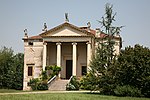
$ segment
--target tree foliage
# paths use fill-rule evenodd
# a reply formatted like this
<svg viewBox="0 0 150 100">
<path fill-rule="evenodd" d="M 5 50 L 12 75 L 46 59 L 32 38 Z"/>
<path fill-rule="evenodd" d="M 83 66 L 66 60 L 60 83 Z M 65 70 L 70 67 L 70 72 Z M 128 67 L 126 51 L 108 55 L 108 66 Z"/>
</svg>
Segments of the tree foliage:
<svg viewBox="0 0 150 100">
<path fill-rule="evenodd" d="M 133 47 L 130 46 L 125 48 L 125 50 L 123 50 L 118 58 L 116 65 L 117 68 L 116 73 L 116 80 L 117 84 L 122 86 L 125 85 L 129 85 L 138 88 L 144 96 L 149 96 L 150 98 L 150 49 L 139 45 L 136 45 Z"/>
<path fill-rule="evenodd" d="M 112 24 L 113 21 L 115 21 L 115 17 L 116 13 L 114 15 L 112 9 L 112 5 L 106 4 L 104 17 L 102 17 L 102 21 L 99 21 L 105 29 L 105 31 L 108 35 L 99 42 L 99 44 L 96 50 L 96 54 L 93 57 L 90 65 L 91 69 L 90 73 L 87 74 L 81 81 L 82 85 L 81 85 L 83 89 L 97 90 L 104 94 L 114 95 L 123 96 L 141 96 L 150 97 L 150 49 L 139 45 L 136 45 L 133 47 L 130 46 L 125 48 L 125 50 L 122 50 L 118 56 L 114 55 L 114 42 L 112 41 L 115 34 L 119 34 L 118 33 L 122 27 L 114 27 Z"/>
<path fill-rule="evenodd" d="M 79 81 L 78 81 L 76 76 L 73 76 L 70 80 L 70 81 L 66 86 L 66 90 L 79 90 Z"/>
<path fill-rule="evenodd" d="M 0 51 L 0 78 L 1 82 L 0 80 L 0 85 L 1 89 L 3 87 L 11 88 L 13 86 L 13 82 L 12 82 L 14 78 L 13 79 L 15 69 L 12 67 L 13 63 L 13 50 L 11 49 L 9 49 L 5 47 L 3 47 Z"/>
<path fill-rule="evenodd" d="M 9 48 L 4 47 L 0 49 L 0 88 L 16 89 L 22 89 L 23 73 L 23 59 L 24 55 L 21 53 L 19 53 L 15 55 L 12 49 L 10 48 Z"/>
<path fill-rule="evenodd" d="M 97 90 L 104 94 L 113 94 L 113 90 L 115 87 L 115 83 L 113 74 L 115 73 L 115 69 L 114 68 L 116 60 L 116 56 L 114 52 L 114 45 L 115 43 L 113 39 L 116 34 L 120 34 L 119 33 L 121 27 L 117 27 L 113 26 L 113 22 L 115 21 L 115 17 L 116 13 L 113 13 L 112 7 L 113 7 L 112 5 L 108 4 L 106 4 L 105 9 L 105 13 L 103 17 L 102 16 L 102 21 L 98 21 L 102 24 L 102 28 L 104 28 L 106 35 L 102 40 L 99 40 L 98 38 L 98 47 L 96 49 L 96 54 L 94 55 L 90 64 L 91 70 L 90 72 L 93 78 L 97 78 L 96 79 L 91 89 L 92 90 Z M 89 76 L 87 76 L 86 80 L 89 79 L 88 81 L 91 81 Z M 94 87 L 96 88 L 93 88 Z"/>
<path fill-rule="evenodd" d="M 22 53 L 16 53 L 18 54 L 14 55 L 13 60 L 13 62 L 14 60 L 13 65 L 15 71 L 14 78 L 13 84 L 14 82 L 13 88 L 16 89 L 22 89 L 23 85 L 22 86 L 23 82 L 23 74 L 24 60 L 24 54 Z"/>
</svg>

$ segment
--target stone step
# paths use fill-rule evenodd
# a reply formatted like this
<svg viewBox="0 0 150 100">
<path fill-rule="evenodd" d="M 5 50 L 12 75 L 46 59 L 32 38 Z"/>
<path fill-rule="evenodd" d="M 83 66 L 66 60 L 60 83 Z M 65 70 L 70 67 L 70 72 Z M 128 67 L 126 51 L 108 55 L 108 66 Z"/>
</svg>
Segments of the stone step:
<svg viewBox="0 0 150 100">
<path fill-rule="evenodd" d="M 55 91 L 59 90 L 57 91 L 66 90 L 66 86 L 69 81 L 70 80 L 57 79 L 59 80 L 57 80 L 54 82 L 49 86 L 49 90 L 57 90 Z"/>
</svg>

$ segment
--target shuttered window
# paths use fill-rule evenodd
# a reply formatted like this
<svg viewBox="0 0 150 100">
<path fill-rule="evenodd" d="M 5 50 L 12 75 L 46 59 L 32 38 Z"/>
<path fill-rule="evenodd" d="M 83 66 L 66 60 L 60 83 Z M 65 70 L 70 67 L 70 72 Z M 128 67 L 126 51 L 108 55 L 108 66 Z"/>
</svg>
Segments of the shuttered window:
<svg viewBox="0 0 150 100">
<path fill-rule="evenodd" d="M 86 75 L 87 73 L 87 66 L 82 66 L 82 75 Z"/>
<path fill-rule="evenodd" d="M 32 76 L 33 74 L 33 68 L 34 67 L 30 66 L 28 68 L 28 76 Z"/>
</svg>

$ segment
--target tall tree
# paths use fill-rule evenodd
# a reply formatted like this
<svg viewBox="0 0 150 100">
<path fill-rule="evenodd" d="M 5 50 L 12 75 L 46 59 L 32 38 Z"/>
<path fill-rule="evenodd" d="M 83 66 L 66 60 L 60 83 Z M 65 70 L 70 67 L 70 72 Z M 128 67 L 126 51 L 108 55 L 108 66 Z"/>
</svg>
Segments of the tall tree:
<svg viewBox="0 0 150 100">
<path fill-rule="evenodd" d="M 91 67 L 93 68 L 97 67 L 95 68 L 101 67 L 101 69 L 105 69 L 106 70 L 110 67 L 111 67 L 112 64 L 114 60 L 113 58 L 115 57 L 114 51 L 114 47 L 115 41 L 113 39 L 115 35 L 119 35 L 120 29 L 124 26 L 118 27 L 113 26 L 113 23 L 115 20 L 116 13 L 113 13 L 113 6 L 108 3 L 107 3 L 105 7 L 105 13 L 103 17 L 102 16 L 102 21 L 99 21 L 99 23 L 103 26 L 101 27 L 105 30 L 106 36 L 102 38 L 97 40 L 98 44 L 98 46 L 96 50 L 96 54 L 95 54 L 91 63 Z M 99 65 L 94 66 L 96 65 L 95 64 L 96 60 Z"/>
<path fill-rule="evenodd" d="M 12 68 L 13 60 L 13 50 L 10 48 L 3 47 L 0 51 L 0 87 L 3 88 L 11 88 L 13 84 L 12 80 L 13 81 L 14 72 L 14 68 Z"/>
<path fill-rule="evenodd" d="M 96 79 L 94 85 L 96 86 L 91 86 L 96 88 L 94 89 L 92 88 L 91 90 L 98 90 L 103 93 L 106 94 L 113 94 L 114 82 L 113 78 L 114 79 L 113 75 L 115 71 L 114 68 L 115 63 L 116 59 L 116 56 L 114 52 L 114 46 L 115 42 L 114 40 L 114 36 L 119 34 L 120 30 L 120 28 L 122 28 L 122 26 L 120 27 L 117 27 L 113 26 L 113 22 L 115 21 L 115 17 L 116 13 L 113 13 L 113 6 L 107 3 L 105 7 L 105 13 L 103 17 L 102 16 L 102 21 L 98 21 L 101 23 L 102 27 L 105 31 L 106 34 L 104 38 L 102 38 L 102 40 L 97 39 L 98 45 L 98 46 L 96 50 L 96 54 L 93 57 L 90 64 L 91 70 L 91 71 L 90 75 L 92 75 L 91 77 L 97 78 Z M 88 79 L 92 79 L 90 78 L 89 78 Z M 93 74 L 91 74 L 92 72 Z M 93 76 L 94 74 L 95 76 Z M 90 81 L 92 80 L 88 80 Z"/>
<path fill-rule="evenodd" d="M 23 77 L 23 67 L 24 55 L 21 53 L 17 53 L 19 54 L 14 55 L 13 50 L 10 48 L 8 48 L 4 47 L 0 49 L 0 88 L 16 89 L 22 89 Z"/>
<path fill-rule="evenodd" d="M 15 72 L 14 78 L 13 85 L 14 83 L 13 88 L 15 89 L 19 89 L 19 90 L 23 88 L 23 73 L 24 59 L 24 54 L 22 53 L 18 53 L 12 58 L 14 58 L 13 61 L 14 61 L 13 66 L 15 69 L 14 68 Z"/>
<path fill-rule="evenodd" d="M 100 48 L 102 50 L 106 52 L 102 53 L 106 56 L 107 60 L 107 64 L 105 64 L 105 65 L 107 69 L 110 65 L 111 67 L 111 64 L 115 55 L 114 52 L 114 47 L 115 41 L 113 39 L 115 35 L 119 35 L 120 29 L 124 26 L 118 27 L 113 26 L 113 23 L 115 20 L 116 13 L 114 13 L 112 7 L 113 9 L 113 5 L 110 5 L 108 2 L 105 7 L 105 13 L 103 17 L 102 16 L 102 21 L 98 21 L 101 23 L 102 27 L 103 28 L 104 28 L 106 34 L 107 34 L 104 38 L 103 37 L 101 41 L 99 41 L 99 49 L 98 47 L 97 52 L 98 52 Z"/>
</svg>

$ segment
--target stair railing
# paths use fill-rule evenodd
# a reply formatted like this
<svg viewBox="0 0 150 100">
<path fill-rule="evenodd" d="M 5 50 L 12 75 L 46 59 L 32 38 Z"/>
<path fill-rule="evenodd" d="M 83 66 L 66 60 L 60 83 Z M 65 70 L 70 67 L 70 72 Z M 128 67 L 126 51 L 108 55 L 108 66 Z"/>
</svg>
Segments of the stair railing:
<svg viewBox="0 0 150 100">
<path fill-rule="evenodd" d="M 55 81 L 57 76 L 56 75 L 54 76 L 47 82 L 48 86 L 49 86 Z"/>
<path fill-rule="evenodd" d="M 73 77 L 72 75 L 68 81 L 68 85 Z"/>
</svg>

